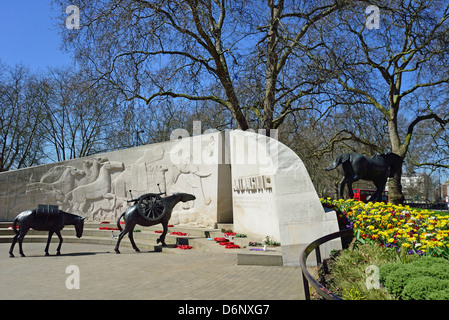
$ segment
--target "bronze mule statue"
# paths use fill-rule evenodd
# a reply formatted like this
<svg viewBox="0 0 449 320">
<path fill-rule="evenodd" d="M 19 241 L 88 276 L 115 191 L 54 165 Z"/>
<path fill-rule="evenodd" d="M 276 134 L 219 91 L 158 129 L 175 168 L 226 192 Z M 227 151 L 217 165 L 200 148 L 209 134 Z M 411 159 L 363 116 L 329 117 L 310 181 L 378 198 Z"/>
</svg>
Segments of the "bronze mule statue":
<svg viewBox="0 0 449 320">
<path fill-rule="evenodd" d="M 147 194 L 142 196 L 138 199 L 134 199 L 127 202 L 136 202 L 124 212 L 123 212 L 117 220 L 117 227 L 121 232 L 119 236 L 114 250 L 118 254 L 120 253 L 119 248 L 120 243 L 123 237 L 128 233 L 129 238 L 133 248 L 136 252 L 140 251 L 136 245 L 133 238 L 133 232 L 134 228 L 137 224 L 143 226 L 152 226 L 161 223 L 163 227 L 163 232 L 157 241 L 157 243 L 161 242 L 162 246 L 166 246 L 165 239 L 168 229 L 168 224 L 173 209 L 177 203 L 190 201 L 197 199 L 194 195 L 183 193 L 177 193 L 166 197 L 159 197 L 160 194 Z M 123 216 L 125 223 L 124 229 L 121 228 L 120 221 Z"/>
<path fill-rule="evenodd" d="M 349 198 L 355 198 L 352 189 L 352 183 L 361 179 L 366 180 L 373 181 L 376 187 L 376 192 L 367 200 L 376 201 L 382 201 L 382 194 L 388 178 L 394 176 L 397 171 L 401 169 L 403 160 L 400 156 L 394 153 L 384 153 L 370 158 L 358 153 L 339 154 L 330 166 L 325 169 L 327 171 L 335 169 L 341 164 L 343 171 L 343 178 L 340 183 L 340 197 L 343 198 L 344 189 L 345 185 L 348 185 Z"/>
<path fill-rule="evenodd" d="M 10 257 L 14 257 L 13 250 L 17 240 L 19 243 L 19 252 L 22 257 L 25 257 L 22 247 L 23 240 L 30 228 L 40 231 L 49 231 L 47 243 L 45 249 L 45 256 L 49 255 L 48 251 L 53 233 L 56 233 L 59 239 L 59 244 L 57 248 L 57 255 L 60 255 L 60 251 L 63 240 L 60 232 L 64 227 L 66 225 L 75 225 L 76 235 L 79 239 L 82 236 L 85 218 L 59 210 L 54 208 L 49 208 L 52 206 L 44 206 L 44 208 L 40 207 L 37 209 L 25 211 L 21 213 L 14 219 L 12 227 L 15 233 L 9 253 Z M 17 225 L 19 226 L 19 230 L 16 229 Z"/>
</svg>

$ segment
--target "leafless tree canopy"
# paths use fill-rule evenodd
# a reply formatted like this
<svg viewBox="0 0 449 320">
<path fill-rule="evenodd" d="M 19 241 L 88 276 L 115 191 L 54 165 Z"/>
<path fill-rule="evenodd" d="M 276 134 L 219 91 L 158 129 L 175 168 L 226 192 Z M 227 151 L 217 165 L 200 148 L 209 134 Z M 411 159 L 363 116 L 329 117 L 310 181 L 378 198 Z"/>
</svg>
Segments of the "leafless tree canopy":
<svg viewBox="0 0 449 320">
<path fill-rule="evenodd" d="M 167 98 L 183 98 L 193 101 L 209 101 L 228 109 L 239 128 L 247 130 L 252 119 L 257 119 L 258 126 L 268 129 L 278 128 L 289 113 L 309 108 L 300 102 L 303 97 L 319 91 L 319 86 L 324 80 L 321 75 L 310 72 L 309 64 L 316 49 L 324 45 L 313 26 L 346 5 L 346 1 L 279 1 L 171 0 L 161 1 L 127 0 L 123 1 L 80 1 L 76 3 L 82 13 L 82 28 L 77 32 L 62 32 L 68 48 L 73 49 L 79 61 L 95 69 L 98 77 L 116 85 L 129 100 L 139 98 L 147 104 L 157 103 Z M 61 7 L 68 5 L 62 0 Z"/>
<path fill-rule="evenodd" d="M 42 141 L 39 129 L 39 123 L 42 118 L 42 94 L 39 90 L 39 80 L 23 67 L 10 68 L 0 63 L 0 172 L 8 170 L 37 164 L 39 160 Z"/>
</svg>

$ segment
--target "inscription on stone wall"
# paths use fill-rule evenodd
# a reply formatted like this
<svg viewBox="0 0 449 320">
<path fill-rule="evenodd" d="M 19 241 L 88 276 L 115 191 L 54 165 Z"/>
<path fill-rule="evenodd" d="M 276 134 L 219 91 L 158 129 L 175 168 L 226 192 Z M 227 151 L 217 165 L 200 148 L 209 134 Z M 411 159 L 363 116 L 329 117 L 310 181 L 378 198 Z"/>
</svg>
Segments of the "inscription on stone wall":
<svg viewBox="0 0 449 320">
<path fill-rule="evenodd" d="M 233 179 L 233 190 L 238 193 L 246 193 L 244 192 L 251 193 L 268 191 L 271 192 L 272 190 L 272 177 L 269 175 L 255 175 L 257 176 L 242 177 Z"/>
</svg>

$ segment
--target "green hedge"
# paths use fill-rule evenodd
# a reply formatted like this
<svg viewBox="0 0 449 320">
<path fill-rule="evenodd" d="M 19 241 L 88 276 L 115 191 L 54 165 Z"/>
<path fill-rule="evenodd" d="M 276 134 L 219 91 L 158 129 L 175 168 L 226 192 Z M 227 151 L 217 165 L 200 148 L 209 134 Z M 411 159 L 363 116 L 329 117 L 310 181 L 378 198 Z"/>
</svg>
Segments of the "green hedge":
<svg viewBox="0 0 449 320">
<path fill-rule="evenodd" d="M 391 263 L 380 266 L 380 282 L 387 288 L 388 292 L 401 299 L 408 300 L 445 300 L 449 299 L 449 261 L 442 258 L 424 257 L 413 262 L 407 263 Z"/>
</svg>

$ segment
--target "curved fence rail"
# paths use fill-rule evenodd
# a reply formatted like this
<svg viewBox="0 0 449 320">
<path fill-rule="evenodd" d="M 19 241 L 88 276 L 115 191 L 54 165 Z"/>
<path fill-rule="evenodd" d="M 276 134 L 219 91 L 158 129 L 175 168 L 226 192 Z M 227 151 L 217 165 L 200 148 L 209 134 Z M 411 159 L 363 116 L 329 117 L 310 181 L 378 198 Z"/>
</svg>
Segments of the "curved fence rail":
<svg viewBox="0 0 449 320">
<path fill-rule="evenodd" d="M 316 290 L 318 294 L 328 300 L 342 300 L 339 296 L 335 295 L 317 281 L 308 271 L 306 266 L 306 262 L 308 257 L 311 252 L 315 250 L 317 264 L 321 263 L 321 255 L 319 246 L 322 244 L 334 239 L 343 237 L 351 235 L 353 230 L 351 229 L 347 229 L 341 231 L 329 234 L 318 239 L 309 244 L 304 250 L 300 258 L 300 263 L 302 271 L 304 289 L 306 300 L 310 300 L 309 284 Z"/>
</svg>

